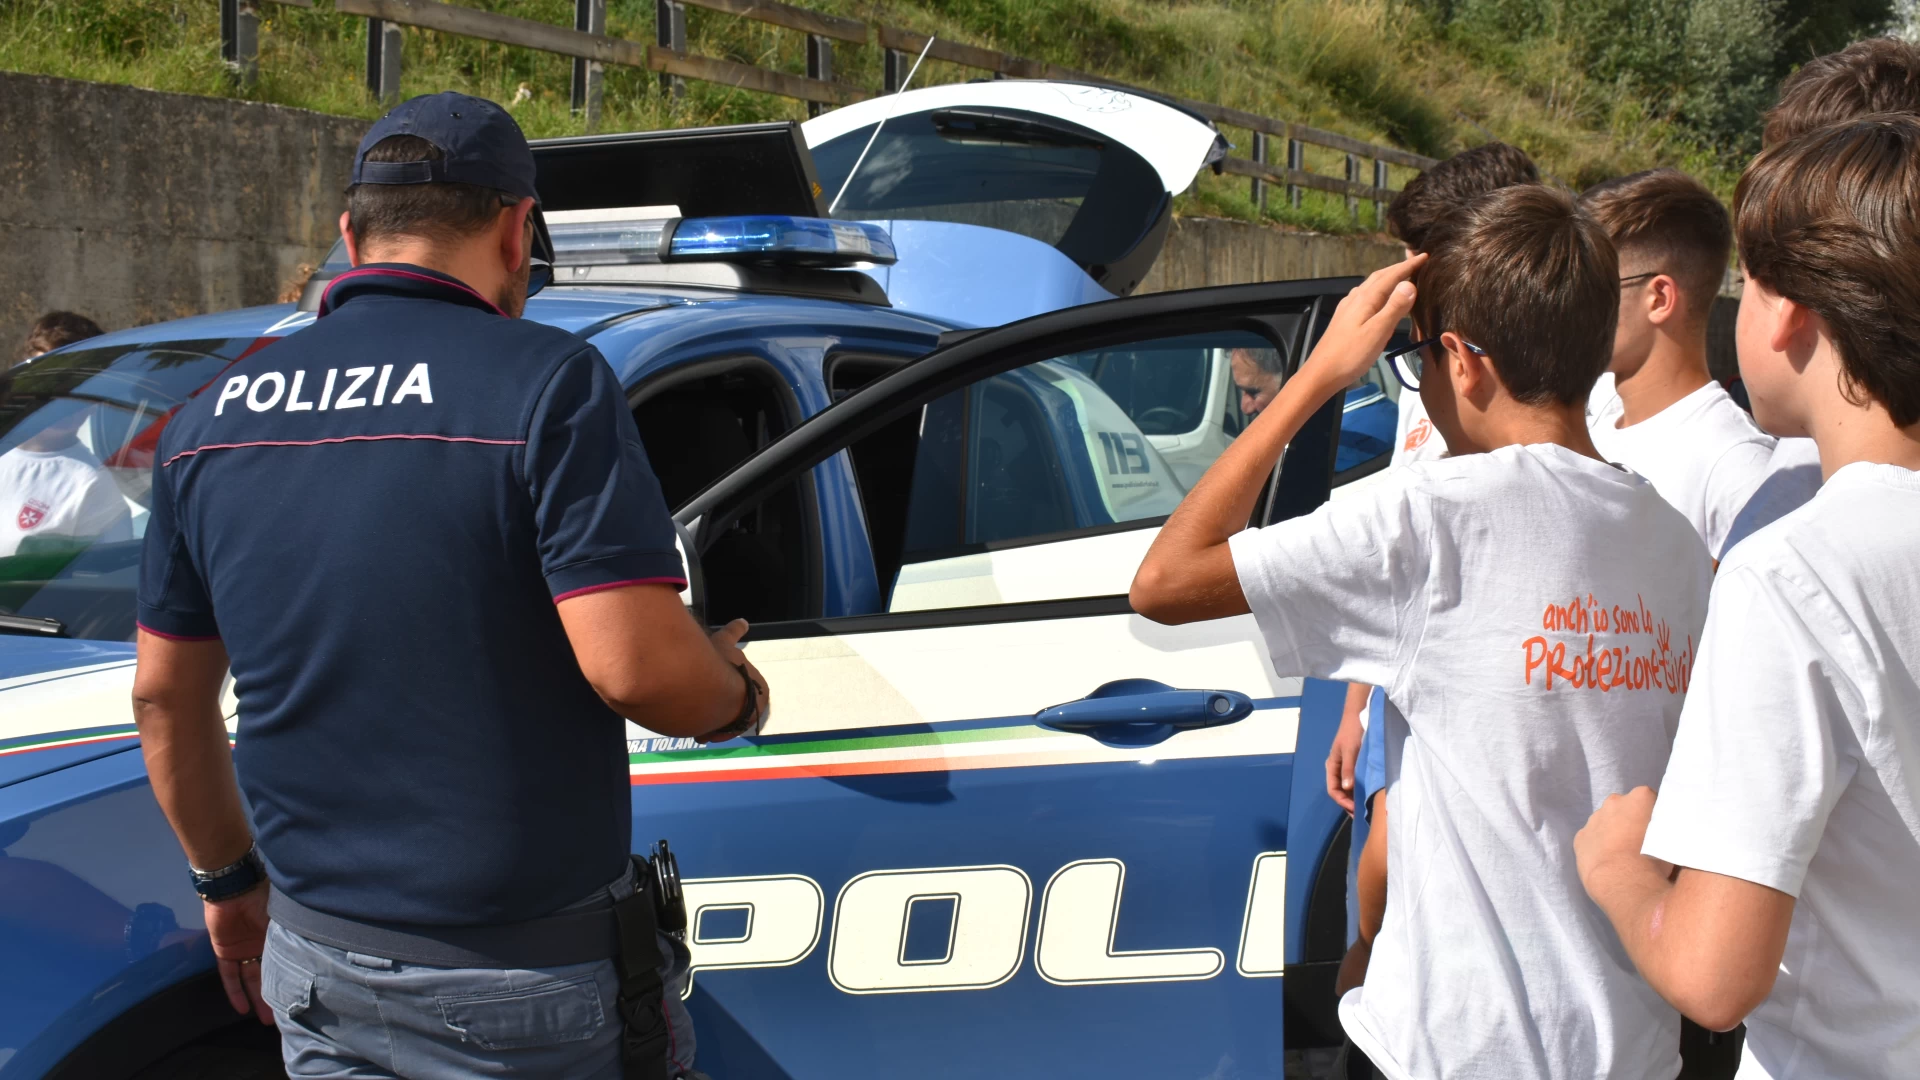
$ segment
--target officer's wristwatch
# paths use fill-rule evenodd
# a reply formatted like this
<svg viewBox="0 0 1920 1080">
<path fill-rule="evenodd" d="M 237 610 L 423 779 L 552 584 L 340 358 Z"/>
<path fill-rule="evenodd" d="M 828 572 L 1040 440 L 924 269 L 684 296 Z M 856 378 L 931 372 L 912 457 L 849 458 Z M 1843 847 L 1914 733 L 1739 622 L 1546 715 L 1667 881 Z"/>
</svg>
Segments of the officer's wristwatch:
<svg viewBox="0 0 1920 1080">
<path fill-rule="evenodd" d="M 207 902 L 218 902 L 231 899 L 248 892 L 267 879 L 263 863 L 256 847 L 250 847 L 241 859 L 227 866 L 212 870 L 203 870 L 189 866 L 194 889 Z"/>
</svg>

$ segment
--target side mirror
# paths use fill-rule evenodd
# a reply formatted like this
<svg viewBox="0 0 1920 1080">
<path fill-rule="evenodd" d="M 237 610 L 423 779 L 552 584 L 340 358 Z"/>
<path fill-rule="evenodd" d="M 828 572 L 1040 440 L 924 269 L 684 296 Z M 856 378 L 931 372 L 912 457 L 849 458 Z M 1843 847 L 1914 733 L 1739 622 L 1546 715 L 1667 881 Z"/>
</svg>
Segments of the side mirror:
<svg viewBox="0 0 1920 1080">
<path fill-rule="evenodd" d="M 696 621 L 703 627 L 707 627 L 704 582 L 697 543 L 695 539 L 699 518 L 689 524 L 675 521 L 676 547 L 686 571 L 687 585 L 681 594 L 683 602 Z"/>
</svg>

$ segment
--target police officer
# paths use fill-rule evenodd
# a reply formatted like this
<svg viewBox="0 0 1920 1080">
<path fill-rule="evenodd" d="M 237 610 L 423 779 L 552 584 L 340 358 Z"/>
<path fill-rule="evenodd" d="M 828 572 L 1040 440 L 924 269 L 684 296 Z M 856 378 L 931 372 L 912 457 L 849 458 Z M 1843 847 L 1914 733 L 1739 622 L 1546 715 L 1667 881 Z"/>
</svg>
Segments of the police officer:
<svg viewBox="0 0 1920 1080">
<path fill-rule="evenodd" d="M 765 718 L 767 687 L 737 647 L 743 621 L 707 638 L 678 600 L 685 576 L 671 523 L 620 386 L 603 357 L 574 334 L 520 319 L 543 236 L 532 155 L 514 120 L 493 102 L 448 93 L 409 100 L 378 121 L 360 145 L 341 229 L 355 267 L 331 280 L 314 325 L 238 361 L 171 419 L 160 442 L 141 575 L 135 709 L 153 789 L 190 860 L 226 992 L 235 1009 L 279 1026 L 290 1076 L 668 1076 L 666 1032 L 646 882 L 629 861 L 631 820 L 623 715 L 665 735 L 720 739 Z M 240 707 L 231 765 L 219 698 L 229 665 Z"/>
</svg>

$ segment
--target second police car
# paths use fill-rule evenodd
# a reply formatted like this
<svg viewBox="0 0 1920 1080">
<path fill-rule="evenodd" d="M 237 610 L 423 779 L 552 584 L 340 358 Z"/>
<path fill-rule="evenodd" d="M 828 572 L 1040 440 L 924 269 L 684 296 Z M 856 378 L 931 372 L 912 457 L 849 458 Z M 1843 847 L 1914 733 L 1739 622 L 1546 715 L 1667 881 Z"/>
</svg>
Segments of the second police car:
<svg viewBox="0 0 1920 1080">
<path fill-rule="evenodd" d="M 537 142 L 558 278 L 526 314 L 592 339 L 621 377 L 667 497 L 687 531 L 695 606 L 709 622 L 751 619 L 750 655 L 780 692 L 766 735 L 709 747 L 629 728 L 636 845 L 671 838 L 687 881 L 702 1068 L 722 1077 L 1066 1075 L 1280 1077 L 1288 1050 L 1334 1041 L 1332 974 L 1345 943 L 1345 820 L 1318 779 L 1344 688 L 1275 674 L 1249 617 L 1169 629 L 1132 615 L 1124 591 L 1157 526 L 1246 420 L 1244 381 L 1297 367 L 1351 279 L 1260 284 L 1129 297 L 1161 249 L 1175 195 L 1224 148 L 1205 122 L 1141 96 L 1060 83 L 997 82 L 896 94 L 795 124 Z M 0 453 L 53 454 L 74 463 L 67 504 L 23 503 L 0 527 L 0 729 L 0 1077 L 266 1076 L 276 1061 L 270 1032 L 238 1023 L 219 993 L 184 859 L 147 787 L 129 708 L 135 579 L 153 449 L 171 412 L 192 395 L 217 392 L 231 408 L 274 409 L 281 397 L 225 373 L 233 362 L 304 326 L 336 256 L 300 305 L 250 309 L 120 332 L 42 357 L 0 380 Z M 1321 412 L 1290 448 L 1254 520 L 1298 515 L 1386 464 L 1398 386 L 1378 376 Z"/>
</svg>

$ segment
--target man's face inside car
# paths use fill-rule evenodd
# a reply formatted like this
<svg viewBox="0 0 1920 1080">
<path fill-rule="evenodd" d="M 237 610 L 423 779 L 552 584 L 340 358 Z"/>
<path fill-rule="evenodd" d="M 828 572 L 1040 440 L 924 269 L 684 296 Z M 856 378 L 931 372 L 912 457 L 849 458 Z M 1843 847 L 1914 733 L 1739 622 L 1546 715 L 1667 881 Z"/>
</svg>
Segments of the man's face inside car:
<svg viewBox="0 0 1920 1080">
<path fill-rule="evenodd" d="M 1230 363 L 1232 380 L 1239 396 L 1239 406 L 1242 413 L 1251 419 L 1270 404 L 1280 389 L 1282 378 L 1278 370 L 1277 355 L 1261 356 L 1257 353 L 1271 353 L 1273 350 L 1257 350 L 1236 347 L 1231 354 Z"/>
</svg>

